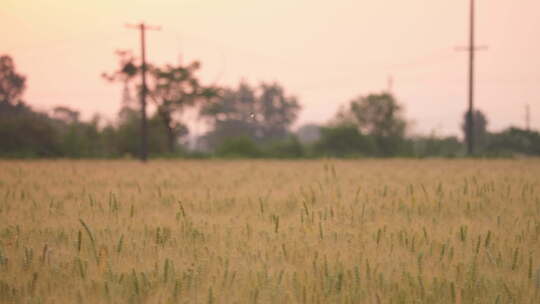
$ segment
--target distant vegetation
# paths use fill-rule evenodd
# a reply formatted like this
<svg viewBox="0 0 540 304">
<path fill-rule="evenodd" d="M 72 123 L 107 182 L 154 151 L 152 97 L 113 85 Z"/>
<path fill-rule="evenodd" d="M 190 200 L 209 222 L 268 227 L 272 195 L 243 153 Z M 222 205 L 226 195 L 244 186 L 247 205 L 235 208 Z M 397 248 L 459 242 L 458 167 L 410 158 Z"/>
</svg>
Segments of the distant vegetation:
<svg viewBox="0 0 540 304">
<path fill-rule="evenodd" d="M 197 75 L 200 65 L 197 61 L 186 65 L 149 66 L 149 100 L 151 107 L 148 130 L 150 155 L 156 157 L 230 157 L 289 158 L 338 157 L 457 157 L 466 155 L 463 143 L 456 137 L 412 136 L 408 133 L 410 126 L 402 112 L 402 107 L 392 94 L 385 92 L 359 96 L 337 112 L 333 120 L 323 125 L 305 125 L 295 132 L 290 130 L 301 109 L 300 102 L 277 83 L 261 83 L 255 87 L 244 81 L 235 88 L 220 88 L 201 84 Z M 0 56 L 0 157 L 38 157 L 101 158 L 136 157 L 140 151 L 140 114 L 138 108 L 139 87 L 136 80 L 141 66 L 129 52 L 119 52 L 119 70 L 103 74 L 107 80 L 124 85 L 122 107 L 115 122 L 105 122 L 97 113 L 91 120 L 82 120 L 78 111 L 66 106 L 59 106 L 47 113 L 36 111 L 22 98 L 27 85 L 25 77 L 16 71 L 14 62 L 10 56 Z M 487 116 L 476 110 L 474 129 L 477 156 L 489 156 L 540 155 L 540 133 L 512 127 L 497 133 L 489 132 Z M 188 142 L 190 131 L 183 114 L 187 111 L 197 111 L 200 120 L 206 122 L 209 128 L 205 134 Z"/>
</svg>

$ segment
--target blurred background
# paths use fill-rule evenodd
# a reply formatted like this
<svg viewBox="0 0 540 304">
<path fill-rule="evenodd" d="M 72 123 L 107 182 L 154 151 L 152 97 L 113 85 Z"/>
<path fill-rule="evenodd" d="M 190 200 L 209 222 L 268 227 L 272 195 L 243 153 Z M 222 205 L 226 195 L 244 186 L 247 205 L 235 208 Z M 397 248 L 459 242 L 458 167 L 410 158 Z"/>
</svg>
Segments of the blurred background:
<svg viewBox="0 0 540 304">
<path fill-rule="evenodd" d="M 355 156 L 466 156 L 470 17 L 470 0 L 444 1 L 422 0 L 398 1 L 301 0 L 291 1 L 203 0 L 103 1 L 31 0 L 25 1 L 3 0 L 0 9 L 2 71 L 0 75 L 1 92 L 0 152 L 2 156 L 102 157 L 137 156 L 141 153 L 140 102 L 142 68 L 139 23 L 151 26 L 146 32 L 146 59 L 148 70 L 148 151 L 149 155 L 286 157 Z M 475 82 L 473 122 L 474 154 L 499 156 L 540 154 L 539 123 L 535 114 L 540 104 L 540 2 L 532 0 L 515 2 L 476 0 L 475 29 Z"/>
</svg>

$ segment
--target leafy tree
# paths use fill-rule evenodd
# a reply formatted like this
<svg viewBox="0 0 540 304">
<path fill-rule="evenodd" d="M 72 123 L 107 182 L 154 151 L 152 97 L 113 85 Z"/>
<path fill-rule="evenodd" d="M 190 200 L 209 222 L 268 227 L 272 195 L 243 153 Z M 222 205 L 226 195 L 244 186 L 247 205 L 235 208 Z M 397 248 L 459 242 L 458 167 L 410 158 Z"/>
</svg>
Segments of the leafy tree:
<svg viewBox="0 0 540 304">
<path fill-rule="evenodd" d="M 216 147 L 227 138 L 235 136 L 246 136 L 258 143 L 286 139 L 290 125 L 296 120 L 300 107 L 296 98 L 292 96 L 287 96 L 284 89 L 278 84 L 261 84 L 255 88 L 243 82 L 235 89 L 225 89 L 217 100 L 203 106 L 200 111 L 200 115 L 209 121 L 212 129 L 205 137 L 211 146 Z"/>
<path fill-rule="evenodd" d="M 340 125 L 321 128 L 321 138 L 315 145 L 315 153 L 320 155 L 338 157 L 367 156 L 375 154 L 376 150 L 375 142 L 372 137 L 362 135 L 356 126 L 351 124 L 340 124 Z"/>
<path fill-rule="evenodd" d="M 34 112 L 28 108 L 24 112 L 20 111 L 15 112 L 9 115 L 0 115 L 0 155 L 14 157 L 45 157 L 60 156 L 61 154 L 59 134 L 49 118 L 45 114 Z"/>
<path fill-rule="evenodd" d="M 474 145 L 476 152 L 482 152 L 485 148 L 488 143 L 489 135 L 487 129 L 488 121 L 485 115 L 479 110 L 475 110 L 473 116 L 473 137 Z M 467 132 L 469 124 L 469 120 L 467 119 L 468 115 L 468 110 L 464 115 L 462 126 L 462 130 L 465 138 L 465 142 L 468 142 L 468 132 Z"/>
<path fill-rule="evenodd" d="M 202 86 L 195 74 L 200 68 L 200 62 L 194 62 L 188 65 L 166 65 L 162 67 L 148 65 L 148 77 L 147 90 L 149 99 L 155 106 L 157 115 L 163 124 L 167 136 L 168 150 L 172 153 L 176 150 L 177 139 L 188 134 L 188 128 L 185 124 L 181 122 L 181 114 L 188 107 L 194 106 L 198 102 L 217 96 L 218 89 L 210 86 Z M 140 64 L 137 64 L 136 59 L 128 52 L 119 52 L 120 69 L 109 75 L 104 74 L 105 78 L 111 81 L 119 81 L 123 82 L 127 88 L 132 87 L 136 76 L 141 69 Z M 140 92 L 141 86 L 135 86 L 136 90 Z"/>
<path fill-rule="evenodd" d="M 295 96 L 286 96 L 284 88 L 277 83 L 269 84 L 262 83 L 260 86 L 260 93 L 257 111 L 254 113 L 256 118 L 259 118 L 259 123 L 262 135 L 261 137 L 266 140 L 281 139 L 286 137 L 290 126 L 296 119 L 301 108 Z"/>
<path fill-rule="evenodd" d="M 65 123 L 66 124 L 72 124 L 77 123 L 79 122 L 80 112 L 65 106 L 58 106 L 53 109 L 53 112 L 52 117 Z"/>
<path fill-rule="evenodd" d="M 134 156 L 138 155 L 140 145 L 139 136 L 141 121 L 141 117 L 140 112 L 128 107 L 124 107 L 119 114 L 118 124 L 112 133 L 112 137 L 114 138 L 114 153 L 121 156 L 128 155 Z M 169 152 L 168 140 L 165 129 L 160 117 L 156 115 L 154 115 L 149 118 L 148 125 L 148 150 L 150 154 L 161 154 Z"/>
<path fill-rule="evenodd" d="M 17 73 L 13 59 L 7 55 L 2 55 L 0 58 L 0 154 L 4 156 L 54 156 L 59 154 L 58 141 L 58 134 L 51 121 L 46 114 L 35 112 L 21 100 L 26 87 L 26 78 L 22 75 Z"/>
<path fill-rule="evenodd" d="M 536 131 L 532 131 L 511 127 L 501 132 L 490 134 L 489 142 L 486 148 L 487 153 L 491 155 L 501 156 L 517 154 L 533 155 L 540 156 L 540 133 Z"/>
<path fill-rule="evenodd" d="M 462 144 L 457 137 L 452 136 L 448 137 L 436 137 L 435 134 L 427 137 L 420 136 L 411 139 L 413 147 L 414 152 L 414 156 L 419 157 L 453 157 L 458 156 L 462 152 L 463 148 Z"/>
<path fill-rule="evenodd" d="M 163 68 L 151 68 L 151 74 L 154 79 L 154 86 L 149 90 L 151 99 L 157 107 L 157 114 L 162 120 L 167 131 L 169 152 L 173 152 L 175 148 L 174 146 L 177 138 L 184 136 L 188 134 L 188 129 L 186 125 L 181 122 L 176 114 L 181 114 L 186 107 L 192 106 L 197 102 L 210 99 L 218 95 L 218 88 L 202 86 L 195 74 L 199 70 L 200 66 L 199 62 L 194 62 L 186 66 L 176 66 L 168 65 Z"/>
<path fill-rule="evenodd" d="M 233 89 L 227 88 L 222 91 L 219 98 L 210 103 L 204 104 L 200 110 L 200 116 L 207 119 L 211 126 L 212 130 L 203 137 L 210 147 L 216 147 L 220 145 L 228 138 L 237 137 L 245 137 L 253 139 L 257 138 L 256 119 L 256 96 L 255 89 L 244 83 L 240 83 L 237 89 Z"/>
<path fill-rule="evenodd" d="M 388 93 L 372 94 L 366 96 L 361 96 L 351 101 L 348 109 L 342 109 L 337 113 L 336 122 L 339 124 L 351 124 L 356 126 L 361 134 L 365 134 L 370 136 L 375 140 L 378 153 L 382 156 L 393 156 L 408 153 L 408 147 L 404 139 L 407 123 L 403 116 L 403 110 L 392 95 Z"/>
<path fill-rule="evenodd" d="M 5 103 L 14 106 L 22 102 L 21 99 L 23 93 L 26 87 L 26 78 L 16 72 L 15 67 L 14 61 L 10 56 L 6 55 L 2 55 L 0 58 L 0 104 Z"/>
<path fill-rule="evenodd" d="M 402 115 L 402 107 L 398 104 L 393 95 L 386 93 L 380 94 L 371 94 L 367 96 L 361 96 L 351 101 L 349 109 L 350 113 L 339 113 L 337 118 L 344 117 L 352 117 L 353 122 L 357 125 L 362 133 L 371 135 L 384 137 L 393 136 L 404 137 L 406 126 L 406 122 Z"/>
</svg>

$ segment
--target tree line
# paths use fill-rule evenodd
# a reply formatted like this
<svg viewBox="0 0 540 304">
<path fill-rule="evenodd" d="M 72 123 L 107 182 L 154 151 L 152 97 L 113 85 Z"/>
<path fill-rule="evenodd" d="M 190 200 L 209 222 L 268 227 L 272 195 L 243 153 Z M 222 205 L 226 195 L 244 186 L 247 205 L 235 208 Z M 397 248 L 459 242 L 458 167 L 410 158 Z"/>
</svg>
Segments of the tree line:
<svg viewBox="0 0 540 304">
<path fill-rule="evenodd" d="M 151 156 L 164 157 L 247 157 L 280 158 L 335 157 L 457 157 L 466 155 L 463 142 L 456 137 L 424 136 L 409 136 L 410 124 L 403 115 L 403 108 L 391 93 L 384 92 L 358 96 L 337 112 L 332 120 L 323 125 L 307 124 L 294 132 L 290 130 L 301 110 L 299 100 L 278 83 L 263 83 L 253 85 L 243 81 L 235 87 L 220 87 L 202 84 L 198 76 L 201 66 L 198 61 L 183 65 L 147 66 L 149 82 L 147 90 L 152 111 L 148 120 L 148 149 Z M 66 106 L 58 106 L 48 113 L 34 110 L 23 98 L 27 83 L 25 76 L 17 71 L 13 59 L 7 55 L 0 56 L 0 157 L 42 157 L 99 158 L 136 157 L 140 152 L 140 128 L 141 118 L 138 99 L 141 89 L 137 79 L 141 68 L 140 62 L 129 51 L 118 52 L 119 69 L 102 75 L 105 80 L 124 86 L 122 106 L 115 121 L 107 122 L 97 114 L 88 120 L 81 120 L 79 111 Z M 540 133 L 513 127 L 494 133 L 487 131 L 488 120 L 480 110 L 474 113 L 474 137 L 477 144 L 475 152 L 479 156 L 540 155 Z M 188 145 L 190 130 L 184 114 L 189 111 L 197 113 L 197 117 L 207 125 L 207 131 Z M 466 118 L 462 126 L 466 137 Z"/>
</svg>

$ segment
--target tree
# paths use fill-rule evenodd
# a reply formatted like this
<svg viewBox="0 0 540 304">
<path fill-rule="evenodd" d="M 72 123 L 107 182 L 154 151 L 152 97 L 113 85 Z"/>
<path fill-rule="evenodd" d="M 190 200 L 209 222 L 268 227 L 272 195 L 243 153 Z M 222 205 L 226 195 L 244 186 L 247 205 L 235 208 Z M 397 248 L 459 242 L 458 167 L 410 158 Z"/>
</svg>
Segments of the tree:
<svg viewBox="0 0 540 304">
<path fill-rule="evenodd" d="M 257 112 L 255 113 L 256 117 L 261 116 L 259 122 L 262 133 L 262 138 L 269 140 L 282 139 L 286 137 L 290 126 L 296 119 L 301 108 L 295 96 L 286 96 L 284 88 L 277 83 L 269 84 L 262 83 L 260 86 L 260 93 Z"/>
<path fill-rule="evenodd" d="M 371 135 L 384 137 L 393 136 L 403 137 L 406 129 L 406 122 L 402 115 L 402 107 L 398 104 L 393 95 L 386 93 L 380 94 L 371 94 L 367 96 L 361 96 L 351 101 L 349 110 L 354 122 L 356 123 L 362 133 Z M 348 114 L 338 114 L 345 118 Z"/>
<path fill-rule="evenodd" d="M 477 152 L 482 152 L 488 143 L 489 135 L 487 129 L 488 122 L 486 116 L 479 110 L 475 110 L 473 116 L 473 133 L 474 147 Z M 465 142 L 468 142 L 468 129 L 469 121 L 467 118 L 468 114 L 468 110 L 466 113 L 465 111 L 462 127 L 463 132 L 465 140 Z"/>
<path fill-rule="evenodd" d="M 489 154 L 494 155 L 509 155 L 518 154 L 533 155 L 537 156 L 540 155 L 540 133 L 536 131 L 525 130 L 513 127 L 507 129 L 497 133 L 489 134 L 489 142 L 487 148 Z"/>
<path fill-rule="evenodd" d="M 157 117 L 159 117 L 165 129 L 167 135 L 168 149 L 171 153 L 175 151 L 178 138 L 188 134 L 188 127 L 181 120 L 181 116 L 184 110 L 188 107 L 194 106 L 199 102 L 217 96 L 219 90 L 214 87 L 201 85 L 199 80 L 195 74 L 200 68 L 200 62 L 192 62 L 191 64 L 185 65 L 166 65 L 161 68 L 147 63 L 148 71 L 148 85 L 147 89 L 148 95 L 156 110 Z M 110 81 L 123 82 L 127 91 L 133 86 L 133 82 L 141 67 L 131 53 L 123 51 L 118 53 L 119 57 L 120 68 L 112 74 L 104 74 L 103 76 Z M 140 93 L 141 87 L 135 85 L 135 89 Z"/>
<path fill-rule="evenodd" d="M 176 139 L 188 134 L 188 127 L 180 121 L 180 116 L 184 109 L 195 104 L 197 101 L 208 100 L 216 96 L 218 92 L 217 88 L 202 86 L 195 74 L 200 67 L 199 62 L 194 62 L 186 66 L 176 66 L 168 65 L 162 68 L 154 67 L 150 69 L 150 74 L 153 79 L 153 87 L 150 87 L 149 94 L 157 109 L 157 113 L 162 120 L 167 132 L 169 152 L 173 152 L 175 148 Z"/>
<path fill-rule="evenodd" d="M 456 157 L 463 150 L 463 146 L 457 137 L 452 136 L 446 137 L 439 137 L 434 134 L 427 136 L 417 136 L 410 139 L 413 147 L 413 155 L 416 157 Z"/>
<path fill-rule="evenodd" d="M 376 150 L 375 143 L 372 137 L 363 135 L 359 132 L 358 127 L 352 124 L 343 123 L 339 125 L 326 127 L 321 128 L 321 136 L 318 142 L 315 143 L 315 148 L 316 154 L 327 156 L 339 157 L 362 156 L 366 156 L 373 155 Z"/>
<path fill-rule="evenodd" d="M 255 89 L 247 84 L 242 82 L 237 89 L 226 88 L 222 90 L 219 98 L 210 103 L 203 105 L 200 110 L 200 116 L 207 119 L 212 129 L 203 137 L 209 146 L 214 148 L 220 146 L 227 138 L 240 137 L 246 137 L 252 139 L 256 138 L 257 133 L 256 126 L 256 96 Z"/>
<path fill-rule="evenodd" d="M 22 102 L 21 99 L 23 93 L 26 87 L 25 85 L 26 79 L 25 77 L 17 73 L 15 69 L 15 65 L 13 60 L 10 56 L 6 55 L 2 55 L 0 58 L 0 104 L 5 103 L 14 106 Z"/>
<path fill-rule="evenodd" d="M 134 156 L 138 155 L 139 147 L 139 142 L 138 138 L 140 130 L 141 118 L 140 112 L 127 106 L 120 111 L 117 126 L 111 134 L 114 139 L 113 145 L 114 147 L 114 154 L 121 155 L 130 155 Z M 155 114 L 148 119 L 148 150 L 150 154 L 160 154 L 167 153 L 169 150 L 167 136 L 164 125 L 160 117 Z"/>
<path fill-rule="evenodd" d="M 262 83 L 257 88 L 243 82 L 235 89 L 225 89 L 217 100 L 203 106 L 200 111 L 200 115 L 208 119 L 212 128 L 205 137 L 210 146 L 216 147 L 227 138 L 238 136 L 246 136 L 258 143 L 285 139 L 288 134 L 290 125 L 296 120 L 300 106 L 295 96 L 287 96 L 283 87 L 276 83 L 268 84 Z"/>
<path fill-rule="evenodd" d="M 16 72 L 13 59 L 7 55 L 2 55 L 0 58 L 0 154 L 6 156 L 55 156 L 59 154 L 58 143 L 58 135 L 50 119 L 46 114 L 35 112 L 28 106 L 22 102 L 22 96 L 26 87 L 26 78 Z"/>
<path fill-rule="evenodd" d="M 73 124 L 79 122 L 79 120 L 80 112 L 78 111 L 65 106 L 58 106 L 53 109 L 53 113 L 52 117 L 63 122 L 67 124 Z"/>
<path fill-rule="evenodd" d="M 34 112 L 28 109 L 28 111 L 22 112 L 16 112 L 9 115 L 0 115 L 0 155 L 4 156 L 29 157 L 48 157 L 61 155 L 60 141 L 57 130 L 51 122 L 50 118 L 46 114 Z"/>
<path fill-rule="evenodd" d="M 361 134 L 369 135 L 375 140 L 378 152 L 383 156 L 390 156 L 397 155 L 404 152 L 406 144 L 404 139 L 407 123 L 403 116 L 403 110 L 392 95 L 388 93 L 372 94 L 366 96 L 361 96 L 351 101 L 348 108 L 342 109 L 338 112 L 336 119 L 336 124 L 351 124 L 356 126 Z"/>
</svg>

